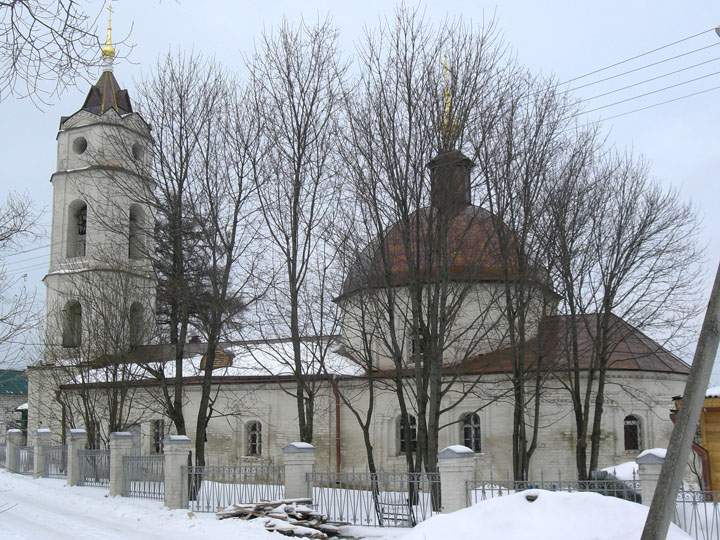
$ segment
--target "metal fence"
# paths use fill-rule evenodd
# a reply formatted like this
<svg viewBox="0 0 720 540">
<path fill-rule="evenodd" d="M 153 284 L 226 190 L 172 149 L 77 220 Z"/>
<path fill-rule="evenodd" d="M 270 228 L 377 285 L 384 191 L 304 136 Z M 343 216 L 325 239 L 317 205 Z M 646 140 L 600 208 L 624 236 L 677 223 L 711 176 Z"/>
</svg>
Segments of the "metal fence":
<svg viewBox="0 0 720 540">
<path fill-rule="evenodd" d="M 56 446 L 49 446 L 43 447 L 44 459 L 44 475 L 49 477 L 58 478 L 65 478 L 67 471 L 67 447 L 63 445 L 58 445 Z"/>
<path fill-rule="evenodd" d="M 692 490 L 680 490 L 677 495 L 675 513 L 673 521 L 682 529 L 696 540 L 720 540 L 720 492 L 708 492 Z"/>
<path fill-rule="evenodd" d="M 105 487 L 109 487 L 110 471 L 110 453 L 109 449 L 91 449 L 89 450 L 83 449 L 78 451 L 78 455 L 80 474 L 79 485 Z"/>
<path fill-rule="evenodd" d="M 2 444 L 1 446 L 0 444 L 0 467 L 5 467 L 6 465 L 6 445 Z"/>
<path fill-rule="evenodd" d="M 21 446 L 16 448 L 14 471 L 20 474 L 29 475 L 33 474 L 34 470 L 34 448 L 31 446 Z"/>
<path fill-rule="evenodd" d="M 270 500 L 282 499 L 285 493 L 284 482 L 284 467 L 270 464 L 254 464 L 252 465 L 226 466 L 191 466 L 183 467 L 183 474 L 187 474 L 189 501 L 189 508 L 194 511 L 203 512 L 214 512 L 233 504 L 251 503 Z"/>
<path fill-rule="evenodd" d="M 314 471 L 308 480 L 313 484 L 313 502 L 316 508 L 332 521 L 349 523 L 357 525 L 388 527 L 411 527 L 440 511 L 440 476 L 436 473 L 383 472 L 377 473 L 362 472 L 330 473 Z"/>
<path fill-rule="evenodd" d="M 123 475 L 124 483 L 122 492 L 123 496 L 161 500 L 164 498 L 164 457 L 161 453 L 160 455 L 132 455 L 123 457 Z"/>
<path fill-rule="evenodd" d="M 474 479 L 466 482 L 467 504 L 469 506 L 482 501 L 515 493 L 529 489 L 541 489 L 551 491 L 580 492 L 592 492 L 607 496 L 611 496 L 634 502 L 641 502 L 641 493 L 639 480 L 635 478 L 631 480 L 619 480 L 613 477 L 609 477 L 584 481 L 556 479 L 549 480 L 544 478 L 532 481 L 499 480 L 490 476 L 489 479 Z"/>
</svg>

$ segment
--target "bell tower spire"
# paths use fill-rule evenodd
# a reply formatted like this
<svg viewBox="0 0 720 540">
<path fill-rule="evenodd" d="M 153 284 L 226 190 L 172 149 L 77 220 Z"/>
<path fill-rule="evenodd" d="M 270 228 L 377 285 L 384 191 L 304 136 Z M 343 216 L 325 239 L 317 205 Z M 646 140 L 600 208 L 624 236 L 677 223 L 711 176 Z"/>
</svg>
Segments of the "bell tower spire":
<svg viewBox="0 0 720 540">
<path fill-rule="evenodd" d="M 112 16 L 113 10 L 111 1 L 107 3 L 108 21 L 105 41 L 101 48 L 103 67 L 103 71 L 111 71 L 113 66 L 114 59 L 116 54 L 116 50 L 112 38 Z"/>
</svg>

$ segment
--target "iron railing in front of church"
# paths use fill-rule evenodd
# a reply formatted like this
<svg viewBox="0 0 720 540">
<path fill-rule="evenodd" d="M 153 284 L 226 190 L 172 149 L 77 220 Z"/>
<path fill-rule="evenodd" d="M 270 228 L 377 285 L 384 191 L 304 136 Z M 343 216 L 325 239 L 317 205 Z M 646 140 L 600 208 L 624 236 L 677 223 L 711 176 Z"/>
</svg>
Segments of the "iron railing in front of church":
<svg viewBox="0 0 720 540">
<path fill-rule="evenodd" d="M 15 457 L 14 472 L 26 475 L 32 475 L 34 471 L 34 447 L 30 446 L 21 446 L 16 448 Z"/>
<path fill-rule="evenodd" d="M 685 489 L 684 488 L 678 491 L 673 522 L 696 540 L 720 540 L 720 492 L 713 492 Z"/>
<path fill-rule="evenodd" d="M 308 475 L 308 482 L 312 487 L 313 504 L 317 510 L 326 515 L 330 521 L 369 526 L 392 527 L 411 527 L 440 511 L 440 478 L 438 473 L 380 472 L 324 472 L 314 471 Z"/>
<path fill-rule="evenodd" d="M 67 468 L 67 448 L 65 445 L 44 446 L 42 449 L 44 460 L 44 475 L 53 478 L 63 478 L 66 476 Z"/>
<path fill-rule="evenodd" d="M 189 506 L 191 510 L 199 512 L 215 512 L 233 504 L 253 503 L 261 501 L 269 501 L 282 499 L 285 493 L 284 480 L 284 467 L 262 462 L 250 464 L 242 464 L 234 466 L 189 466 L 183 467 L 183 474 L 187 474 L 187 483 Z"/>
<path fill-rule="evenodd" d="M 542 474 L 539 479 L 523 481 L 518 481 L 506 478 L 499 479 L 490 474 L 487 479 L 475 479 L 466 481 L 467 506 L 469 506 L 489 499 L 509 495 L 530 489 L 537 489 L 558 492 L 591 492 L 635 502 L 641 502 L 640 480 L 634 472 L 631 479 L 624 480 L 607 473 L 596 475 L 592 480 L 579 480 L 563 479 L 559 473 L 557 478 L 547 478 Z"/>
<path fill-rule="evenodd" d="M 82 449 L 78 451 L 78 459 L 80 466 L 80 474 L 79 485 L 102 487 L 108 487 L 110 476 L 110 449 Z"/>
<path fill-rule="evenodd" d="M 164 500 L 164 455 L 159 454 L 155 455 L 134 455 L 124 456 L 122 464 L 123 468 L 123 477 L 124 483 L 122 492 L 123 496 L 139 498 L 143 498 L 160 500 Z"/>
</svg>

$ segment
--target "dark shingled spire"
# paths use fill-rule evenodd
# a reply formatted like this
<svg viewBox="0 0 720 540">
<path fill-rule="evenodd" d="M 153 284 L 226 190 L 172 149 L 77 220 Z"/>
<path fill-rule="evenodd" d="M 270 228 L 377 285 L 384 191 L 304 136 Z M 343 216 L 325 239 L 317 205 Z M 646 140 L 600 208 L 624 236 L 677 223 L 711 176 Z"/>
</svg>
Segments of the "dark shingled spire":
<svg viewBox="0 0 720 540">
<path fill-rule="evenodd" d="M 113 109 L 121 115 L 133 112 L 128 92 L 124 89 L 121 89 L 111 70 L 104 70 L 96 84 L 91 87 L 81 109 L 96 114 L 101 115 L 109 109 Z"/>
</svg>

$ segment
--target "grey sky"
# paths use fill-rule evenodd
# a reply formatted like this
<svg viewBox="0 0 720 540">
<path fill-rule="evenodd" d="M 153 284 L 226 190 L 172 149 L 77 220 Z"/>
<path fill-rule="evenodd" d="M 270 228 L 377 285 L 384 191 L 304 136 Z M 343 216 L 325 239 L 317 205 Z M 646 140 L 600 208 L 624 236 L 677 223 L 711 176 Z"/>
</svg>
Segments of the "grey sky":
<svg viewBox="0 0 720 540">
<path fill-rule="evenodd" d="M 495 13 L 501 31 L 521 62 L 539 73 L 554 74 L 562 81 L 720 24 L 720 2 L 707 0 L 607 0 L 600 2 L 573 0 L 507 0 L 503 2 L 449 0 L 422 2 L 428 18 L 436 21 L 448 14 L 478 21 Z M 373 25 L 380 16 L 393 12 L 394 2 L 375 0 L 344 2 L 324 0 L 278 1 L 123 0 L 115 2 L 114 29 L 117 38 L 133 27 L 131 39 L 136 45 L 130 60 L 115 67 L 115 73 L 121 85 L 129 89 L 132 97 L 135 81 L 148 72 L 157 57 L 171 49 L 192 49 L 214 56 L 231 67 L 239 66 L 263 28 L 277 25 L 285 15 L 289 20 L 322 18 L 328 13 L 341 32 L 341 44 L 349 56 L 365 25 Z M 720 119 L 720 90 L 608 121 L 609 139 L 620 147 L 629 147 L 647 157 L 658 180 L 677 187 L 697 208 L 703 220 L 703 242 L 706 247 L 708 275 L 698 286 L 707 295 L 720 254 L 720 192 L 717 175 L 720 163 L 716 135 Z M 9 190 L 28 191 L 36 203 L 49 212 L 51 196 L 49 178 L 55 167 L 55 136 L 60 116 L 72 113 L 80 107 L 88 86 L 64 94 L 55 105 L 41 111 L 29 102 L 9 99 L 0 104 L 0 152 L 2 196 Z M 720 39 L 713 32 L 582 81 L 587 82 L 713 43 L 719 45 L 674 61 L 578 91 L 581 97 L 590 97 L 619 87 L 720 56 Z M 720 74 L 588 115 L 590 121 L 720 85 Z M 688 71 L 586 103 L 589 109 L 720 70 L 720 60 Z M 47 250 L 40 250 L 10 258 L 8 268 L 11 273 L 27 273 L 29 282 L 37 285 L 40 296 L 45 296 L 40 280 L 48 264 Z M 37 242 L 37 246 L 48 244 L 46 237 Z M 47 213 L 42 222 L 49 223 L 50 217 Z"/>
</svg>

